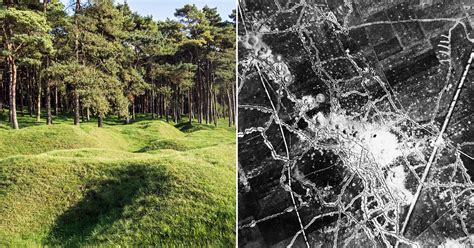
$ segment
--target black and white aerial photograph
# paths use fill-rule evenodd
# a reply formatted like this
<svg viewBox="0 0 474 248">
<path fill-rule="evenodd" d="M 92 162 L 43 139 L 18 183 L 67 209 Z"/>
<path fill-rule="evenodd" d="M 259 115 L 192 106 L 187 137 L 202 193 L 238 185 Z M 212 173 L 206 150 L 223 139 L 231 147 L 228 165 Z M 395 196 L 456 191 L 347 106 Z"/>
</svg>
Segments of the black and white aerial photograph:
<svg viewBox="0 0 474 248">
<path fill-rule="evenodd" d="M 237 9 L 238 29 L 238 223 L 238 247 L 474 247 L 474 157 L 474 1 L 462 0 L 239 0 Z"/>
</svg>

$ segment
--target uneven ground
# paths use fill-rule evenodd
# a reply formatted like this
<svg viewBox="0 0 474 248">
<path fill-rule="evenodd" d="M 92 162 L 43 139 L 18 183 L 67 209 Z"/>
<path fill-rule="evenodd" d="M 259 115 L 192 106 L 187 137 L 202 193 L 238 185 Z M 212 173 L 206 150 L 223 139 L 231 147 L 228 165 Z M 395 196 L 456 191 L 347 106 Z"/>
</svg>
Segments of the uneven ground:
<svg viewBox="0 0 474 248">
<path fill-rule="evenodd" d="M 128 126 L 114 120 L 108 121 L 103 129 L 96 128 L 96 122 L 84 123 L 79 127 L 71 125 L 73 119 L 58 118 L 53 126 L 38 125 L 29 117 L 20 117 L 20 126 L 26 127 L 16 131 L 6 127 L 5 112 L 0 117 L 0 247 L 60 246 L 68 247 L 91 246 L 186 246 L 191 245 L 235 247 L 235 128 L 227 128 L 224 119 L 217 127 L 195 124 L 191 127 L 184 123 L 173 125 L 161 120 L 140 120 Z"/>
</svg>

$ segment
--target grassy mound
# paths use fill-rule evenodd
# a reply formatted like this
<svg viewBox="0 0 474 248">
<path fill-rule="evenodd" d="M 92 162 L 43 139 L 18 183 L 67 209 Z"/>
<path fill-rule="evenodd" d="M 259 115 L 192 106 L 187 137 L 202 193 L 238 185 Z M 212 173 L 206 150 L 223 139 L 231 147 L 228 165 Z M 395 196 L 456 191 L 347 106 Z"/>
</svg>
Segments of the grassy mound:
<svg viewBox="0 0 474 248">
<path fill-rule="evenodd" d="M 0 247 L 62 246 L 67 247 L 92 246 L 229 246 L 235 246 L 235 134 L 232 129 L 222 127 L 184 133 L 172 125 L 159 120 L 151 121 L 141 121 L 128 125 L 109 125 L 102 129 L 95 128 L 95 123 L 86 123 L 78 127 L 69 124 L 61 123 L 49 127 L 32 125 L 20 130 L 0 129 Z M 175 142 L 175 147 L 160 148 L 160 143 Z"/>
<path fill-rule="evenodd" d="M 149 143 L 150 144 L 139 150 L 143 152 L 147 152 L 155 150 L 166 149 L 170 149 L 180 151 L 184 151 L 202 148 L 214 146 L 221 144 L 231 144 L 236 142 L 228 130 L 222 129 L 216 130 L 201 130 L 190 133 L 181 138 L 165 139 L 158 139 Z"/>
<path fill-rule="evenodd" d="M 143 121 L 127 125 L 119 125 L 107 126 L 101 129 L 97 128 L 95 123 L 85 123 L 79 127 L 64 123 L 48 126 L 43 125 L 26 127 L 16 131 L 6 128 L 0 130 L 0 158 L 14 155 L 37 154 L 53 150 L 70 149 L 75 149 L 87 147 L 113 149 L 131 151 L 139 150 L 144 146 L 151 142 L 162 139 L 175 139 L 184 137 L 186 135 L 172 125 L 162 121 Z"/>
</svg>

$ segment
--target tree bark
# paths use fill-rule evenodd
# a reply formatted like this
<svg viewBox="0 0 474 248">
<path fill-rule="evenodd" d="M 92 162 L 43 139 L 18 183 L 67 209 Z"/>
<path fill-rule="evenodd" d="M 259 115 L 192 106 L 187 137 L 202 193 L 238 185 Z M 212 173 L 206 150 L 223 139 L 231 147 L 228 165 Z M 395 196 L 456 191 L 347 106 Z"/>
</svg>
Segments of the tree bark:
<svg viewBox="0 0 474 248">
<path fill-rule="evenodd" d="M 193 107 L 192 102 L 192 90 L 191 87 L 188 91 L 188 112 L 189 124 L 192 125 L 193 115 L 193 110 L 192 112 Z"/>
<path fill-rule="evenodd" d="M 58 111 L 58 91 L 57 87 L 58 86 L 54 87 L 54 115 L 57 115 Z"/>
<path fill-rule="evenodd" d="M 129 112 L 130 108 L 130 104 L 128 104 L 127 109 L 126 120 L 126 124 L 129 124 L 130 122 L 130 116 Z"/>
<path fill-rule="evenodd" d="M 135 109 L 135 98 L 132 102 L 132 120 L 135 120 L 136 116 Z"/>
<path fill-rule="evenodd" d="M 235 87 L 236 87 L 235 83 L 232 83 L 231 92 L 231 99 L 230 103 L 232 104 L 232 123 L 235 127 L 236 122 L 237 114 L 236 97 L 235 92 Z"/>
<path fill-rule="evenodd" d="M 29 72 L 30 71 L 28 67 L 26 70 L 27 83 L 28 89 L 28 108 L 29 116 L 32 117 L 33 115 L 34 110 L 33 103 L 33 96 L 34 90 L 32 77 L 31 79 Z"/>
<path fill-rule="evenodd" d="M 212 92 L 213 104 L 213 113 L 214 125 L 217 126 L 218 113 L 217 112 L 217 99 L 215 91 L 215 89 L 213 93 Z"/>
<path fill-rule="evenodd" d="M 61 112 L 64 116 L 68 111 L 69 111 L 67 95 L 67 93 L 65 93 L 59 100 Z"/>
<path fill-rule="evenodd" d="M 10 53 L 6 58 L 10 75 L 9 76 L 9 117 L 11 124 L 12 128 L 19 129 L 16 110 L 16 94 L 17 72 L 17 66 L 14 57 L 11 55 L 14 49 L 13 45 L 10 41 L 10 39 L 13 35 L 11 27 L 9 23 L 5 22 L 6 23 L 2 23 L 2 33 L 4 40 L 4 48 Z M 4 0 L 4 4 L 8 9 L 13 2 L 9 0 Z"/>
<path fill-rule="evenodd" d="M 153 88 L 151 91 L 151 103 L 150 103 L 151 105 L 152 119 L 155 119 L 156 116 L 155 115 L 155 91 Z"/>
<path fill-rule="evenodd" d="M 52 117 L 51 100 L 51 89 L 49 84 L 49 80 L 47 80 L 46 83 L 46 103 L 47 121 L 47 125 L 51 125 L 52 123 Z"/>
<path fill-rule="evenodd" d="M 169 103 L 167 99 L 164 99 L 164 113 L 166 118 L 166 122 L 169 122 L 169 111 L 170 113 L 169 107 Z"/>
<path fill-rule="evenodd" d="M 173 122 L 178 123 L 180 120 L 180 87 L 178 86 L 177 85 L 177 89 L 175 97 L 175 121 Z"/>
<path fill-rule="evenodd" d="M 177 115 L 178 116 L 177 110 L 178 106 L 177 99 L 175 96 L 173 107 L 173 120 L 176 124 L 178 121 Z"/>
<path fill-rule="evenodd" d="M 76 31 L 75 36 L 75 45 L 76 59 L 78 63 L 79 61 L 79 41 L 78 32 L 79 34 L 78 25 L 78 20 L 77 16 L 79 11 L 80 11 L 80 0 L 76 0 L 75 5 L 75 19 L 74 17 Z M 80 125 L 80 113 L 79 96 L 77 90 L 77 84 L 74 88 L 74 124 L 76 125 Z"/>
<path fill-rule="evenodd" d="M 23 102 L 24 96 L 24 91 L 23 87 L 24 83 L 22 79 L 21 74 L 20 75 L 20 81 L 22 81 L 22 82 L 18 84 L 19 102 L 20 115 L 23 116 L 24 116 L 24 106 Z"/>
<path fill-rule="evenodd" d="M 9 64 L 10 74 L 10 84 L 9 88 L 10 104 L 10 116 L 11 124 L 12 128 L 17 129 L 19 129 L 16 110 L 16 92 L 17 72 L 17 67 L 14 59 L 10 54 L 7 58 Z"/>
<path fill-rule="evenodd" d="M 45 83 L 46 89 L 46 106 L 47 118 L 47 122 L 46 120 L 47 125 L 51 125 L 52 123 L 51 98 L 51 89 L 49 77 L 46 75 Z M 50 1 L 44 0 L 43 1 L 43 9 L 45 17 L 47 17 L 47 12 L 48 2 Z M 45 66 L 46 64 L 45 69 L 49 67 L 49 57 L 46 55 L 45 59 L 46 61 Z"/>
<path fill-rule="evenodd" d="M 99 113 L 98 116 L 98 127 L 101 128 L 103 127 L 103 123 L 104 115 L 103 113 Z"/>
<path fill-rule="evenodd" d="M 214 120 L 214 106 L 212 90 L 211 88 L 208 94 L 209 94 L 209 123 L 212 123 Z"/>
<path fill-rule="evenodd" d="M 229 89 L 226 90 L 228 101 L 228 112 L 229 110 L 228 123 L 229 127 L 231 127 L 233 123 L 232 119 L 233 117 L 233 113 L 232 113 L 233 111 L 231 95 L 230 94 Z"/>
<path fill-rule="evenodd" d="M 201 124 L 203 119 L 203 104 L 202 97 L 203 99 L 202 92 L 202 80 L 200 68 L 198 68 L 198 86 L 196 91 L 197 93 L 197 98 L 198 108 L 197 106 L 198 112 L 198 123 Z"/>
<path fill-rule="evenodd" d="M 214 92 L 215 110 L 217 119 L 220 119 L 221 118 L 221 114 L 218 108 L 217 107 L 217 106 L 219 102 L 219 98 L 216 92 Z"/>
<path fill-rule="evenodd" d="M 185 114 L 185 94 L 181 94 L 180 96 L 179 94 L 180 101 L 179 99 L 180 103 L 179 116 L 178 116 L 180 120 L 181 118 L 181 116 Z"/>
<path fill-rule="evenodd" d="M 36 109 L 35 107 L 36 113 L 36 122 L 40 122 L 41 110 L 41 89 L 42 91 L 41 79 L 37 79 L 36 76 L 36 72 L 35 70 L 33 77 L 33 79 L 37 86 L 37 92 L 36 99 L 35 104 L 36 102 Z"/>
<path fill-rule="evenodd" d="M 164 109 L 164 105 L 163 94 L 160 94 L 159 100 L 160 102 L 160 109 L 159 107 L 160 115 L 160 119 L 163 119 Z"/>
<path fill-rule="evenodd" d="M 160 111 L 160 102 L 159 93 L 158 96 L 156 92 L 155 95 L 155 114 L 157 119 Z"/>
<path fill-rule="evenodd" d="M 79 96 L 77 92 L 78 91 L 74 91 L 74 121 L 74 125 L 80 125 L 80 105 Z"/>
<path fill-rule="evenodd" d="M 208 124 L 209 124 L 210 120 L 210 110 L 209 112 L 210 107 L 210 103 L 209 98 L 210 100 L 209 93 L 209 63 L 207 60 L 206 76 L 204 94 L 205 102 L 204 100 L 205 106 L 205 123 Z"/>
</svg>

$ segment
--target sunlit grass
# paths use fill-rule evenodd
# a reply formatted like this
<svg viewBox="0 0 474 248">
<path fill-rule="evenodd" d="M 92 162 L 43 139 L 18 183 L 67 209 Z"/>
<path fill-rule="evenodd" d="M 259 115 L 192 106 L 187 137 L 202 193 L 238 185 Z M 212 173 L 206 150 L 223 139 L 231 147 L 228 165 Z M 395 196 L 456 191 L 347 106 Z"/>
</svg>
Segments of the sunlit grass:
<svg viewBox="0 0 474 248">
<path fill-rule="evenodd" d="M 235 246 L 235 128 L 228 128 L 226 120 L 220 120 L 218 126 L 181 123 L 167 123 L 163 120 L 151 120 L 144 116 L 132 124 L 124 125 L 120 120 L 108 119 L 104 128 L 98 129 L 95 122 L 83 123 L 79 127 L 72 125 L 72 118 L 55 118 L 55 125 L 49 126 L 36 122 L 30 117 L 20 117 L 20 130 L 12 130 L 6 125 L 4 115 L 0 130 L 0 246 L 23 247 L 54 246 L 70 247 L 87 246 L 131 246 L 135 247 L 152 246 Z"/>
</svg>

